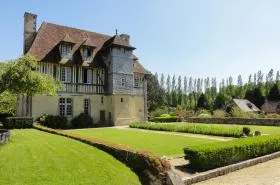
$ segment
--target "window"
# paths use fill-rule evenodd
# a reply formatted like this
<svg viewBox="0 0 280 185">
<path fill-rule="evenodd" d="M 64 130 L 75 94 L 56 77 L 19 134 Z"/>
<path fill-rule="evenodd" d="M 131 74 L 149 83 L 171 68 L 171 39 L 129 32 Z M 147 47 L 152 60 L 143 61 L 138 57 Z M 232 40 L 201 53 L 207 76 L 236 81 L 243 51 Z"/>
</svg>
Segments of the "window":
<svg viewBox="0 0 280 185">
<path fill-rule="evenodd" d="M 92 50 L 90 48 L 86 47 L 85 46 L 82 50 L 82 56 L 84 60 L 89 60 L 92 54 Z"/>
<path fill-rule="evenodd" d="M 71 67 L 61 67 L 60 80 L 63 82 L 71 82 Z"/>
<path fill-rule="evenodd" d="M 121 98 L 121 102 L 123 102 L 123 98 Z"/>
<path fill-rule="evenodd" d="M 122 78 L 121 81 L 121 86 L 124 87 L 125 87 L 126 80 L 124 79 L 126 78 Z"/>
<path fill-rule="evenodd" d="M 84 69 L 84 75 L 83 82 L 87 84 L 92 84 L 92 83 L 93 79 L 92 81 L 93 76 L 92 73 L 93 75 L 92 70 L 93 69 Z"/>
<path fill-rule="evenodd" d="M 72 116 L 72 99 L 70 98 L 59 98 L 59 115 L 62 116 Z"/>
<path fill-rule="evenodd" d="M 138 76 L 135 76 L 134 79 L 134 85 L 135 87 L 139 87 L 139 80 L 140 80 Z"/>
<path fill-rule="evenodd" d="M 90 99 L 86 98 L 85 100 L 84 98 L 84 112 L 86 115 L 90 115 Z"/>
<path fill-rule="evenodd" d="M 104 100 L 103 95 L 101 98 L 101 104 L 103 104 Z"/>
<path fill-rule="evenodd" d="M 60 51 L 61 57 L 65 57 L 70 58 L 71 56 L 71 51 L 72 47 L 70 43 L 63 43 L 62 45 L 61 43 L 59 50 L 60 48 Z"/>
</svg>

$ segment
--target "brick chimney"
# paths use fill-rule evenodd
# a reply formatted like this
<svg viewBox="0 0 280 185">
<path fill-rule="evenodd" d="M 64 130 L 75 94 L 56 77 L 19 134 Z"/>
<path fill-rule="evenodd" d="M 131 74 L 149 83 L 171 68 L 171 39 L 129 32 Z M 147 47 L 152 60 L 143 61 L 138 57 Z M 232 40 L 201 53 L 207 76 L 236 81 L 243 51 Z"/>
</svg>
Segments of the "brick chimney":
<svg viewBox="0 0 280 185">
<path fill-rule="evenodd" d="M 120 36 L 121 38 L 129 43 L 130 37 L 128 34 L 121 34 Z"/>
<path fill-rule="evenodd" d="M 25 55 L 29 50 L 35 38 L 36 34 L 36 24 L 37 16 L 38 15 L 26 12 L 25 11 L 24 18 L 24 42 L 23 51 Z"/>
</svg>

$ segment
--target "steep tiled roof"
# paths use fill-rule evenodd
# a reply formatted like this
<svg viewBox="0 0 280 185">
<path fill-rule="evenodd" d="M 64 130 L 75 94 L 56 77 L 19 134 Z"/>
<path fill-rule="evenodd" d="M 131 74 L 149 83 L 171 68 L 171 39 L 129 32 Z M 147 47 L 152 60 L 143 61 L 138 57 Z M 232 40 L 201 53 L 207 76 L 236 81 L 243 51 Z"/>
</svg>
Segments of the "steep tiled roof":
<svg viewBox="0 0 280 185">
<path fill-rule="evenodd" d="M 133 72 L 136 73 L 146 74 L 149 72 L 139 63 L 141 62 L 139 62 L 137 57 L 135 57 L 133 61 Z"/>
<path fill-rule="evenodd" d="M 248 100 L 244 99 L 233 99 L 234 103 L 242 110 L 245 112 L 257 112 L 261 110 L 253 104 L 253 103 Z"/>
<path fill-rule="evenodd" d="M 263 107 L 261 107 L 264 112 L 271 113 L 280 113 L 280 101 L 272 101 L 266 100 L 266 102 L 261 106 Z"/>
<path fill-rule="evenodd" d="M 51 23 L 43 22 L 37 33 L 36 37 L 29 51 L 33 55 L 35 56 L 38 61 L 43 60 L 46 55 L 62 41 L 70 42 L 74 44 L 73 51 L 76 51 L 82 44 L 96 48 L 93 53 L 94 57 L 98 51 L 103 47 L 104 43 L 110 40 L 109 44 L 113 44 L 121 46 L 128 47 L 134 49 L 129 43 L 129 42 L 119 36 L 115 36 L 111 37 L 111 36 L 88 31 L 69 27 L 58 25 Z"/>
</svg>

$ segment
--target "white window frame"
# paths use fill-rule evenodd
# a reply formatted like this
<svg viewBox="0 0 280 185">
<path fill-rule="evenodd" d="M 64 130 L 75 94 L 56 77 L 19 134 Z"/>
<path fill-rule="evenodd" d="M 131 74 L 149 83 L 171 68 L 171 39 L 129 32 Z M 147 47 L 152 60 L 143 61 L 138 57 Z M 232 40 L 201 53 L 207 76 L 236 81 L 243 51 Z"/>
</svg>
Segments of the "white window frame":
<svg viewBox="0 0 280 185">
<path fill-rule="evenodd" d="M 61 67 L 60 74 L 60 81 L 64 82 L 69 83 L 71 82 L 72 72 L 72 71 L 71 67 Z"/>
<path fill-rule="evenodd" d="M 61 57 L 64 57 L 71 58 L 72 47 L 70 43 L 64 43 L 60 44 L 60 48 L 59 46 Z"/>
<path fill-rule="evenodd" d="M 93 70 L 91 69 L 85 69 L 86 73 L 87 73 L 87 77 L 86 82 L 83 83 L 87 84 L 92 84 L 93 82 Z"/>
<path fill-rule="evenodd" d="M 68 117 L 72 117 L 73 113 L 73 102 L 72 98 L 59 98 L 59 115 L 61 116 Z"/>
<path fill-rule="evenodd" d="M 91 108 L 90 103 L 90 99 L 89 98 L 85 98 L 84 101 L 84 114 L 89 115 L 90 115 L 90 106 Z"/>
</svg>

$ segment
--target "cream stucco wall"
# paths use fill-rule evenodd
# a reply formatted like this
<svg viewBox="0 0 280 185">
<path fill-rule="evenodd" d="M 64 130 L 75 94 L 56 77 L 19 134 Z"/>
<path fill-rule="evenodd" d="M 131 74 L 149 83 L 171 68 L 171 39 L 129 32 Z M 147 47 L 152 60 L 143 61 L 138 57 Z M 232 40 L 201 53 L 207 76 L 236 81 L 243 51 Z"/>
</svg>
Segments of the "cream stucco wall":
<svg viewBox="0 0 280 185">
<path fill-rule="evenodd" d="M 105 115 L 106 123 L 109 123 L 109 112 L 111 112 L 111 123 L 115 125 L 126 125 L 133 121 L 144 121 L 144 100 L 143 96 L 114 94 L 115 95 L 87 95 L 75 94 L 61 93 L 55 97 L 44 95 L 37 95 L 32 97 L 32 117 L 35 119 L 44 114 L 59 115 L 59 98 L 72 98 L 72 105 L 73 116 L 68 118 L 70 120 L 84 111 L 84 99 L 86 98 L 90 99 L 90 113 L 93 118 L 95 123 L 100 123 L 100 111 L 105 111 Z M 101 97 L 103 97 L 103 104 L 101 101 Z M 124 100 L 121 103 L 121 97 Z M 21 107 L 21 105 L 18 106 Z"/>
</svg>

